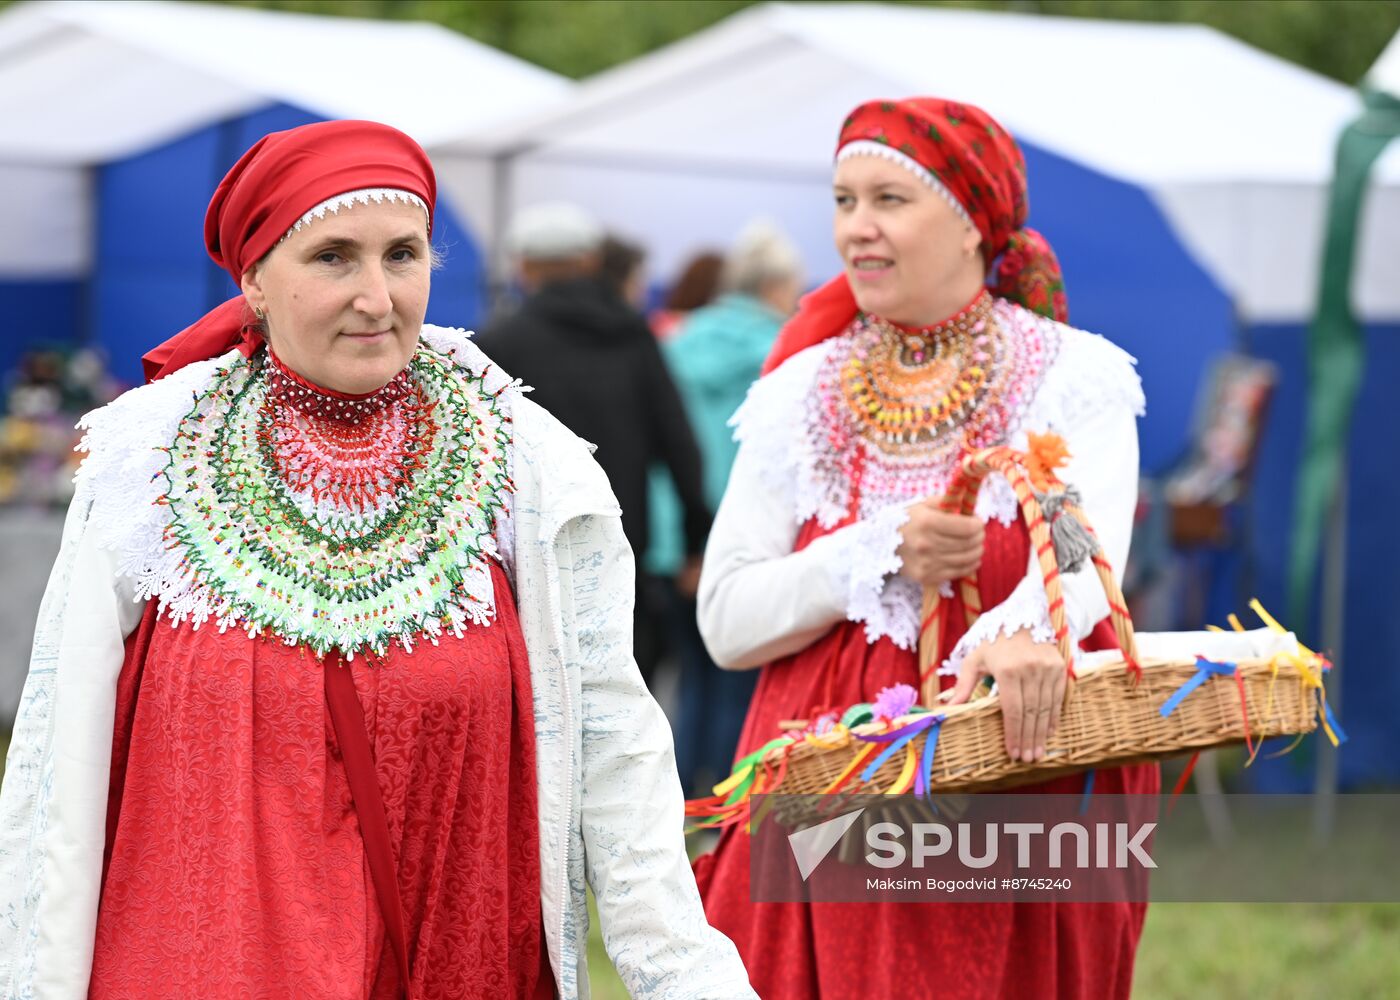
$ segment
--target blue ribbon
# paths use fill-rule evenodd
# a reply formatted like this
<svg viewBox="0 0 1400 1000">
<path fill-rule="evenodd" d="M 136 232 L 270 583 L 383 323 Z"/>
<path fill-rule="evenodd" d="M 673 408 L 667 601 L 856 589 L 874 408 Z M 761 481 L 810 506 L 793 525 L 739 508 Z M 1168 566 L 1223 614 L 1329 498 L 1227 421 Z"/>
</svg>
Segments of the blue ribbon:
<svg viewBox="0 0 1400 1000">
<path fill-rule="evenodd" d="M 1197 672 L 1186 682 L 1160 707 L 1159 712 L 1162 717 L 1169 717 L 1182 702 L 1188 696 L 1212 676 L 1229 676 L 1235 674 L 1236 664 L 1232 662 L 1215 662 L 1199 656 L 1196 659 Z"/>
<path fill-rule="evenodd" d="M 1083 815 L 1087 813 L 1096 778 L 1096 770 L 1091 769 L 1087 771 L 1079 811 L 1079 815 Z"/>
<path fill-rule="evenodd" d="M 1316 696 L 1325 714 L 1326 719 L 1337 738 L 1339 745 L 1346 742 L 1348 738 L 1345 732 L 1334 716 L 1330 705 L 1323 696 L 1321 690 L 1318 690 Z"/>
<path fill-rule="evenodd" d="M 914 738 L 916 734 L 910 734 L 893 742 L 874 758 L 862 773 L 860 780 L 869 783 L 882 765 L 894 754 L 900 750 Z"/>
<path fill-rule="evenodd" d="M 862 782 L 870 781 L 886 761 L 903 748 L 920 733 L 941 720 L 943 716 L 926 715 L 896 730 L 880 734 L 857 734 L 858 739 L 868 742 L 886 742 L 890 743 L 863 771 L 860 778 Z"/>
<path fill-rule="evenodd" d="M 931 791 L 932 783 L 932 768 L 939 735 L 941 731 L 941 724 L 947 717 L 941 714 L 934 717 L 929 726 L 924 749 L 922 754 L 920 766 L 916 774 L 914 791 L 916 796 L 924 797 Z"/>
</svg>

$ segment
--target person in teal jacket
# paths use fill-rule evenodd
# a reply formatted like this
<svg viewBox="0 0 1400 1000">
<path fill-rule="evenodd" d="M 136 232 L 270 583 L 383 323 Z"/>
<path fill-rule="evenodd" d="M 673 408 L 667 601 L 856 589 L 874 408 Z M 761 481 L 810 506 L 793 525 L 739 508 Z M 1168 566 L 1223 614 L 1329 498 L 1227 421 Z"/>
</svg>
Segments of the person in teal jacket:
<svg viewBox="0 0 1400 1000">
<path fill-rule="evenodd" d="M 677 334 L 663 345 L 663 355 L 681 396 L 702 454 L 704 496 L 711 510 L 718 508 L 737 449 L 728 421 L 744 399 L 785 320 L 795 308 L 802 286 L 801 258 L 790 241 L 767 222 L 757 222 L 744 229 L 724 262 L 721 297 L 688 315 Z M 684 559 L 679 504 L 667 477 L 653 469 L 650 508 L 652 523 L 644 569 L 661 580 L 670 608 L 667 625 L 668 644 L 680 663 L 679 711 L 675 719 L 677 763 L 683 784 L 692 794 L 727 775 L 757 673 L 719 671 L 706 652 L 696 624 L 695 596 L 699 575 L 699 562 Z"/>
</svg>

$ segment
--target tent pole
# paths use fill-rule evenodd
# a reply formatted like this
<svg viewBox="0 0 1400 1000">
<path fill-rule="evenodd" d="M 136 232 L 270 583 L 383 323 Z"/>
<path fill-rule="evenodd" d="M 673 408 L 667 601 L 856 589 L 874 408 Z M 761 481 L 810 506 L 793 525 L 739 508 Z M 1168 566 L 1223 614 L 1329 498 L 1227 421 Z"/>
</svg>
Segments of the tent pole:
<svg viewBox="0 0 1400 1000">
<path fill-rule="evenodd" d="M 504 293 L 510 282 L 509 265 L 505 248 L 505 234 L 510 221 L 512 193 L 512 173 L 510 169 L 513 153 L 503 152 L 492 156 L 492 181 L 491 232 L 489 238 L 488 261 L 486 271 L 486 292 L 487 312 L 481 321 L 483 325 L 500 311 L 503 304 Z"/>
<path fill-rule="evenodd" d="M 1341 473 L 1328 520 L 1323 569 L 1320 633 L 1322 640 L 1322 651 L 1333 663 L 1329 680 L 1328 704 L 1339 715 L 1342 703 L 1342 672 L 1345 619 L 1348 471 L 1347 459 L 1344 453 L 1341 464 Z M 1339 780 L 1339 750 L 1326 739 L 1320 739 L 1316 768 L 1313 835 L 1318 844 L 1325 845 L 1330 841 L 1336 823 L 1336 799 Z"/>
<path fill-rule="evenodd" d="M 95 285 L 98 279 L 97 267 L 100 215 L 98 200 L 99 174 L 101 167 L 96 164 L 88 164 L 83 169 L 87 215 L 87 239 L 85 272 L 79 284 L 78 300 L 79 318 L 77 337 L 78 346 L 105 348 L 101 342 L 99 318 L 97 314 L 97 297 Z"/>
</svg>

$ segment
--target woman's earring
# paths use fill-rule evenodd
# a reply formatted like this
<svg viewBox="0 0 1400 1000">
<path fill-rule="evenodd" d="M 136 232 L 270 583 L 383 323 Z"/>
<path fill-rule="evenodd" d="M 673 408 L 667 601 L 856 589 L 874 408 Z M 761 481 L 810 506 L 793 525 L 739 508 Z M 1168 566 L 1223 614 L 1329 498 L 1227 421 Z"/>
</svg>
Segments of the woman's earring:
<svg viewBox="0 0 1400 1000">
<path fill-rule="evenodd" d="M 264 322 L 266 318 L 264 311 L 260 308 L 254 307 L 253 311 L 256 318 L 259 322 Z"/>
</svg>

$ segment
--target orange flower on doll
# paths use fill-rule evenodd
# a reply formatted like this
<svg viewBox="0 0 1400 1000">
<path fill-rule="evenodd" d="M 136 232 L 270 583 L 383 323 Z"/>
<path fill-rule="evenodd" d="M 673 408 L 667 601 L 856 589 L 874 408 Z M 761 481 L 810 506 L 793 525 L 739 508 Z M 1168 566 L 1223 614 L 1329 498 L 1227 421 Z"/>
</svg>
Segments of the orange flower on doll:
<svg viewBox="0 0 1400 1000">
<path fill-rule="evenodd" d="M 1026 470 L 1034 487 L 1041 493 L 1061 484 L 1054 470 L 1063 466 L 1070 457 L 1066 444 L 1060 436 L 1054 433 L 1038 434 L 1032 432 L 1028 433 L 1028 447 L 1026 453 Z"/>
</svg>

